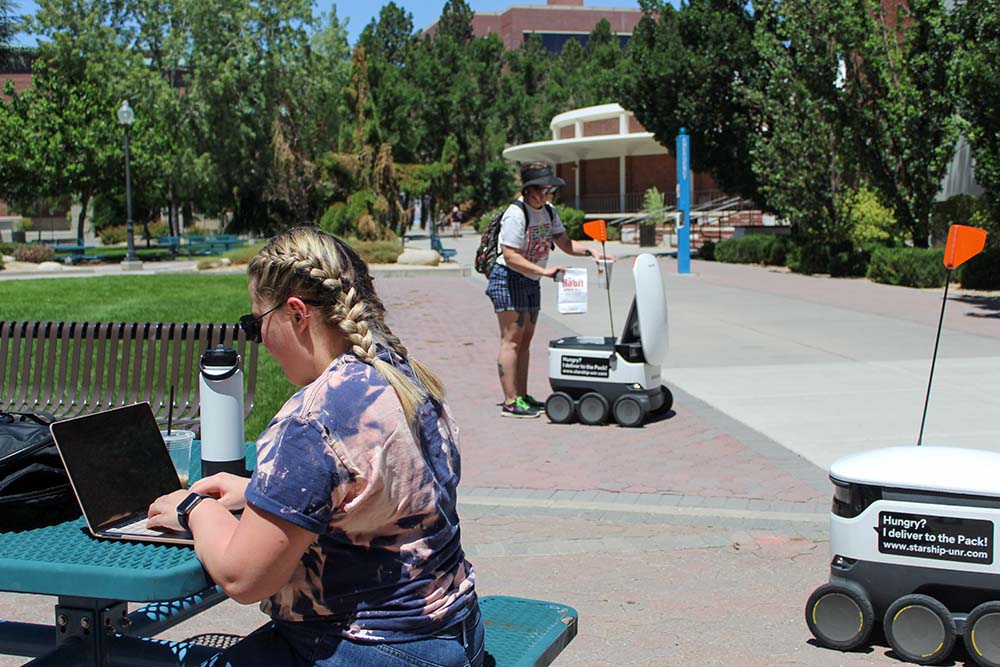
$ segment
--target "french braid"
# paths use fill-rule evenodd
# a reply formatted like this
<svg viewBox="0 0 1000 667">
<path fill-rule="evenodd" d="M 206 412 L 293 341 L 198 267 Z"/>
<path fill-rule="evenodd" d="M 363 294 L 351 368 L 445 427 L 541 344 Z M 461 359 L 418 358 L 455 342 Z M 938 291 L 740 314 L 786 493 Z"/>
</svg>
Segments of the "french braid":
<svg viewBox="0 0 1000 667">
<path fill-rule="evenodd" d="M 443 401 L 444 389 L 440 379 L 423 364 L 413 358 L 398 337 L 393 334 L 385 322 L 385 306 L 376 293 L 367 265 L 348 244 L 313 227 L 296 227 L 276 236 L 255 255 L 248 268 L 251 287 L 257 295 L 276 304 L 295 294 L 321 311 L 325 320 L 338 331 L 350 345 L 350 351 L 358 360 L 372 365 L 394 389 L 409 420 L 413 419 L 417 407 L 428 394 L 435 400 Z M 393 365 L 377 357 L 377 343 L 382 343 L 408 362 L 416 378 L 415 382 Z"/>
</svg>

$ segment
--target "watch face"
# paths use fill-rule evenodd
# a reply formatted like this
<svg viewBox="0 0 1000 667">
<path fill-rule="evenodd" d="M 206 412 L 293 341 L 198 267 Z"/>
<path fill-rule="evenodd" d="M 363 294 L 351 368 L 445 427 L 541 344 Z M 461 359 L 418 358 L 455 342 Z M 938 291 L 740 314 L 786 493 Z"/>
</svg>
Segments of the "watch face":
<svg viewBox="0 0 1000 667">
<path fill-rule="evenodd" d="M 177 512 L 187 514 L 193 506 L 197 504 L 202 499 L 206 497 L 205 495 L 196 493 L 190 493 L 177 507 Z"/>
</svg>

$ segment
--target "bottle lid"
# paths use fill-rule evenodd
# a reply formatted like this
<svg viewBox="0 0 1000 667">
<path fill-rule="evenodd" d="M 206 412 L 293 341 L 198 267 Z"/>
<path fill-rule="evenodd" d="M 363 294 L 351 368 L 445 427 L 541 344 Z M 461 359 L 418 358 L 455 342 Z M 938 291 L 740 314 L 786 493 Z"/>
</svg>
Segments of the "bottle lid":
<svg viewBox="0 0 1000 667">
<path fill-rule="evenodd" d="M 207 367 L 229 367 L 238 364 L 238 356 L 236 351 L 221 344 L 215 348 L 205 350 L 201 357 L 201 365 Z"/>
</svg>

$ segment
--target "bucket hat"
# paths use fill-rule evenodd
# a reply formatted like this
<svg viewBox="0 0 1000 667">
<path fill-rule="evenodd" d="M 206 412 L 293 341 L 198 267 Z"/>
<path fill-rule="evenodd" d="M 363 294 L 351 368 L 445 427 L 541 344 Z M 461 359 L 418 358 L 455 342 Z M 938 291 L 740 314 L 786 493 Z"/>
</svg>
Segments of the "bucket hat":
<svg viewBox="0 0 1000 667">
<path fill-rule="evenodd" d="M 564 180 L 554 175 L 551 168 L 546 165 L 528 165 L 521 170 L 522 189 L 532 186 L 557 186 L 561 187 L 566 185 Z"/>
</svg>

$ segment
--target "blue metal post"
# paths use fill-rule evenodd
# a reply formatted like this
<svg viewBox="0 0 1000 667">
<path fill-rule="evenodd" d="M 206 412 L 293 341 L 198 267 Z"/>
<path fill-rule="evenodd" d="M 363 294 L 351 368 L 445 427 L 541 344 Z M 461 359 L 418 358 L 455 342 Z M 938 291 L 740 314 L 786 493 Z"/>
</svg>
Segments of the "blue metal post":
<svg viewBox="0 0 1000 667">
<path fill-rule="evenodd" d="M 690 195 L 691 191 L 690 174 L 690 139 L 685 128 L 681 128 L 676 141 L 677 205 L 681 218 L 678 230 L 678 251 L 677 258 L 679 274 L 690 274 Z"/>
</svg>

